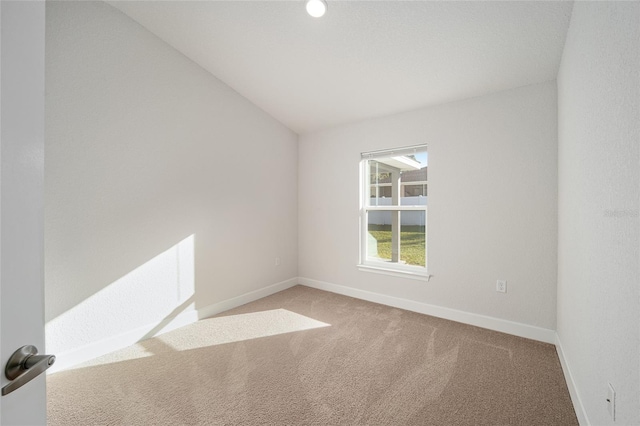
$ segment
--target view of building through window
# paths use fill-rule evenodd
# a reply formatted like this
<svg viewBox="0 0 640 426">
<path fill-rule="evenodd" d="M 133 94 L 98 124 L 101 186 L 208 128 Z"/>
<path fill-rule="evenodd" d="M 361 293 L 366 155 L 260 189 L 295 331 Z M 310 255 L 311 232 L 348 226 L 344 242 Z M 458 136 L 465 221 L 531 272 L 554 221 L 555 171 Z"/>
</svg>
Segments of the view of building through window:
<svg viewBox="0 0 640 426">
<path fill-rule="evenodd" d="M 425 273 L 427 260 L 426 235 L 428 184 L 427 146 L 422 146 L 388 151 L 366 153 L 362 155 L 364 178 L 362 219 L 363 219 L 361 264 L 370 266 L 389 267 L 410 272 Z"/>
</svg>

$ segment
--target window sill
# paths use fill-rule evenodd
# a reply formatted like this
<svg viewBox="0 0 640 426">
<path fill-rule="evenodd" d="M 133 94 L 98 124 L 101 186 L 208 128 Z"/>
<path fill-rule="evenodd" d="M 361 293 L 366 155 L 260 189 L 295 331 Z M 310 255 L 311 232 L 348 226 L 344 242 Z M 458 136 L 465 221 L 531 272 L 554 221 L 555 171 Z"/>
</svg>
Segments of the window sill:
<svg viewBox="0 0 640 426">
<path fill-rule="evenodd" d="M 430 280 L 431 276 L 426 272 L 418 272 L 406 271 L 376 266 L 360 264 L 356 267 L 361 271 L 380 274 L 416 280 L 426 282 Z"/>
</svg>

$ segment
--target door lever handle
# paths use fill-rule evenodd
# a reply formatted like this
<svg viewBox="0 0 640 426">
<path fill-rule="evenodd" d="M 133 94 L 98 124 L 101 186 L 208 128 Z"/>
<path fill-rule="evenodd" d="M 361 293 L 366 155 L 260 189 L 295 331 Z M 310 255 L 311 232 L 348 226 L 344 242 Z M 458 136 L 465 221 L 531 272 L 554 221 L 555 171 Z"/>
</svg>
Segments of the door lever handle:
<svg viewBox="0 0 640 426">
<path fill-rule="evenodd" d="M 37 355 L 38 349 L 32 345 L 27 345 L 20 348 L 12 354 L 7 363 L 5 370 L 5 375 L 11 382 L 2 388 L 2 397 L 19 388 L 48 369 L 55 361 L 55 355 Z"/>
</svg>

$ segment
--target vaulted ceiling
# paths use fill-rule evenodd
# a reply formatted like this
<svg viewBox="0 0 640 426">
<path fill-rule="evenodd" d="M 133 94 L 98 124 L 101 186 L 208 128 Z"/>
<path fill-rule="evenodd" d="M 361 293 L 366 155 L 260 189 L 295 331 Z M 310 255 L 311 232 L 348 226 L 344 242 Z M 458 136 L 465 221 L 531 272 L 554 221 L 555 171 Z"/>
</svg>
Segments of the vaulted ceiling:
<svg viewBox="0 0 640 426">
<path fill-rule="evenodd" d="M 554 79 L 557 75 L 573 3 L 568 1 L 328 1 L 329 9 L 323 18 L 313 18 L 306 14 L 303 0 L 277 1 L 148 1 L 108 1 L 112 4 L 297 133 L 307 133 L 341 124 L 471 97 Z"/>
</svg>

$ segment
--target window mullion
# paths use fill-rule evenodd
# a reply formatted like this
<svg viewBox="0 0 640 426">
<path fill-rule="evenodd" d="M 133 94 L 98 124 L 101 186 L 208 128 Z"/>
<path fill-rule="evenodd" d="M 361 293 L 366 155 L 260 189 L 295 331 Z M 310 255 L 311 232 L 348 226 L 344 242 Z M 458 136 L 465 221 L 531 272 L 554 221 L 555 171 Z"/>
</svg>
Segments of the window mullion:
<svg viewBox="0 0 640 426">
<path fill-rule="evenodd" d="M 391 212 L 391 230 L 392 234 L 391 245 L 391 261 L 396 263 L 400 261 L 400 219 L 401 215 L 400 211 L 396 210 Z M 392 193 L 392 206 L 400 206 L 400 191 L 401 173 L 399 169 L 395 169 L 391 171 Z"/>
</svg>

